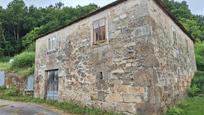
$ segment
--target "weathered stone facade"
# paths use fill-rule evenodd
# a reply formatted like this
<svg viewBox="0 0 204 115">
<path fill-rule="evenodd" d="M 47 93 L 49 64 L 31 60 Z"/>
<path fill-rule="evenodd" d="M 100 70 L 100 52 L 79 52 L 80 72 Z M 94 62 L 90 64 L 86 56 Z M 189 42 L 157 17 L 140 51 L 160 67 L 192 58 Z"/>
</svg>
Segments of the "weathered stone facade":
<svg viewBox="0 0 204 115">
<path fill-rule="evenodd" d="M 14 73 L 8 72 L 6 72 L 5 75 L 5 84 L 6 88 L 15 88 L 20 91 L 24 91 L 26 88 L 26 79 L 25 79 L 18 75 Z"/>
<path fill-rule="evenodd" d="M 184 96 L 186 88 L 190 85 L 191 80 L 196 70 L 193 42 L 169 16 L 165 14 L 161 8 L 152 0 L 127 0 L 117 5 L 107 9 L 64 28 L 37 39 L 36 44 L 35 93 L 35 97 L 39 97 L 44 98 L 46 94 L 46 86 L 48 79 L 47 74 L 47 70 L 58 69 L 59 83 L 59 100 L 73 100 L 82 104 L 125 113 L 127 114 L 150 115 L 157 115 L 162 114 L 166 107 Z M 96 18 L 106 16 L 108 23 L 108 42 L 98 45 L 92 45 L 92 23 Z M 52 52 L 48 52 L 48 38 L 53 37 L 53 36 L 57 37 L 59 41 L 58 48 Z M 176 36 L 172 33 L 176 32 Z"/>
</svg>

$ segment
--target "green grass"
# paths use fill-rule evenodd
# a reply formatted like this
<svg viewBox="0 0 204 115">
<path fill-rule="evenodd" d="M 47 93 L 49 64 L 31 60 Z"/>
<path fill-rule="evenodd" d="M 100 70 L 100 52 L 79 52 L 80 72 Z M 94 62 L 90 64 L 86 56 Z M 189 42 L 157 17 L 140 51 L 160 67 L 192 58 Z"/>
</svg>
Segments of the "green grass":
<svg viewBox="0 0 204 115">
<path fill-rule="evenodd" d="M 202 71 L 198 71 L 195 75 L 192 81 L 191 87 L 188 89 L 188 93 L 189 97 L 185 98 L 183 101 L 176 105 L 172 107 L 170 107 L 166 114 L 167 115 L 204 115 L 204 72 Z"/>
<path fill-rule="evenodd" d="M 167 112 L 166 115 L 204 115 L 204 97 L 200 97 L 196 96 L 197 97 L 188 97 L 185 99 L 179 104 L 175 106 L 170 108 Z"/>
<path fill-rule="evenodd" d="M 34 103 L 43 105 L 55 107 L 55 108 L 63 111 L 67 113 L 70 113 L 82 115 L 120 115 L 120 114 L 112 112 L 105 111 L 95 108 L 91 108 L 77 104 L 73 102 L 62 102 L 46 100 L 38 98 L 34 98 L 30 96 L 24 96 L 19 93 L 16 93 L 15 90 L 13 89 L 9 89 L 11 91 L 8 91 L 9 90 L 4 88 L 0 88 L 0 99 L 15 101 L 24 102 Z M 16 94 L 13 94 L 14 93 Z"/>
<path fill-rule="evenodd" d="M 16 73 L 18 75 L 24 78 L 28 77 L 28 76 L 33 74 L 34 72 L 34 67 L 35 53 L 33 52 L 28 52 L 26 51 L 22 53 L 13 57 L 13 61 L 10 63 L 9 64 L 10 57 L 1 57 L 0 60 L 0 71 L 4 71 Z"/>
<path fill-rule="evenodd" d="M 0 71 L 8 71 L 10 67 L 10 64 L 5 62 L 0 62 Z"/>
<path fill-rule="evenodd" d="M 198 70 L 203 71 L 204 71 L 204 42 L 197 42 L 195 45 L 195 51 L 196 59 Z"/>
</svg>

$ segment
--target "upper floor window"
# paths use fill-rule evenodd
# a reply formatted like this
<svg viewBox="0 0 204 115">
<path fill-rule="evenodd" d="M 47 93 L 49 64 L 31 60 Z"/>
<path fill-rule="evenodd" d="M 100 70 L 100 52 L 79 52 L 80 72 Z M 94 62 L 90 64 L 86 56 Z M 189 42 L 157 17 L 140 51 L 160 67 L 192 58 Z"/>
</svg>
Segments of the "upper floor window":
<svg viewBox="0 0 204 115">
<path fill-rule="evenodd" d="M 107 26 L 106 23 L 106 18 L 102 18 L 93 22 L 93 43 L 96 44 L 102 43 L 106 41 L 107 40 L 106 35 L 107 34 L 106 31 Z"/>
<path fill-rule="evenodd" d="M 48 47 L 49 51 L 57 49 L 57 38 L 56 37 L 52 37 L 48 39 Z"/>
</svg>

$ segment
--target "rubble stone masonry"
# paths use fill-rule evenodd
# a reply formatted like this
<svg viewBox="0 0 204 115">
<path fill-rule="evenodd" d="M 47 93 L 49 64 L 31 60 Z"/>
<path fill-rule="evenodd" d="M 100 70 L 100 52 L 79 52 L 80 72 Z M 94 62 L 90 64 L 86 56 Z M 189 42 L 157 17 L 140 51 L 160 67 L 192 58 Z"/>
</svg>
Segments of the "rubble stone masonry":
<svg viewBox="0 0 204 115">
<path fill-rule="evenodd" d="M 95 15 L 86 18 L 76 23 L 37 39 L 36 44 L 35 93 L 35 97 L 44 98 L 46 94 L 47 74 L 46 70 L 58 69 L 59 73 L 59 100 L 71 100 L 88 106 L 92 106 L 113 111 L 122 112 L 126 114 L 149 115 L 159 115 L 164 113 L 166 107 L 181 99 L 185 96 L 186 89 L 190 84 L 196 68 L 194 50 L 194 45 L 192 41 L 174 22 L 169 16 L 165 14 L 161 8 L 152 0 L 128 0 L 124 2 L 103 11 Z M 93 46 L 92 27 L 92 22 L 101 17 L 106 17 L 108 26 L 107 31 L 107 42 Z M 48 39 L 55 36 L 58 40 L 58 46 L 56 50 L 48 51 Z"/>
</svg>

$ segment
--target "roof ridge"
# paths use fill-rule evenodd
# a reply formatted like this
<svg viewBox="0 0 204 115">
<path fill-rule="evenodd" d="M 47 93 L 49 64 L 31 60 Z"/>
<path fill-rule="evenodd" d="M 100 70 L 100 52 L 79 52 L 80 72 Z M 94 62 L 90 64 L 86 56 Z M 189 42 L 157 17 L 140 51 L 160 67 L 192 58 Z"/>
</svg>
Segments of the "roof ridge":
<svg viewBox="0 0 204 115">
<path fill-rule="evenodd" d="M 65 24 L 65 25 L 49 31 L 36 37 L 34 40 L 36 40 L 49 34 L 57 31 L 67 27 L 84 19 L 94 15 L 107 9 L 117 5 L 126 1 L 129 1 L 127 0 L 117 0 L 105 6 L 94 11 L 90 13 L 85 16 L 83 16 L 67 24 Z M 178 20 L 168 9 L 161 0 L 152 0 L 156 2 L 156 3 L 164 12 L 165 13 L 174 21 L 187 36 L 190 37 L 190 38 L 194 43 L 195 41 L 191 35 L 192 34 L 189 34 L 187 30 L 185 28 Z"/>
</svg>

